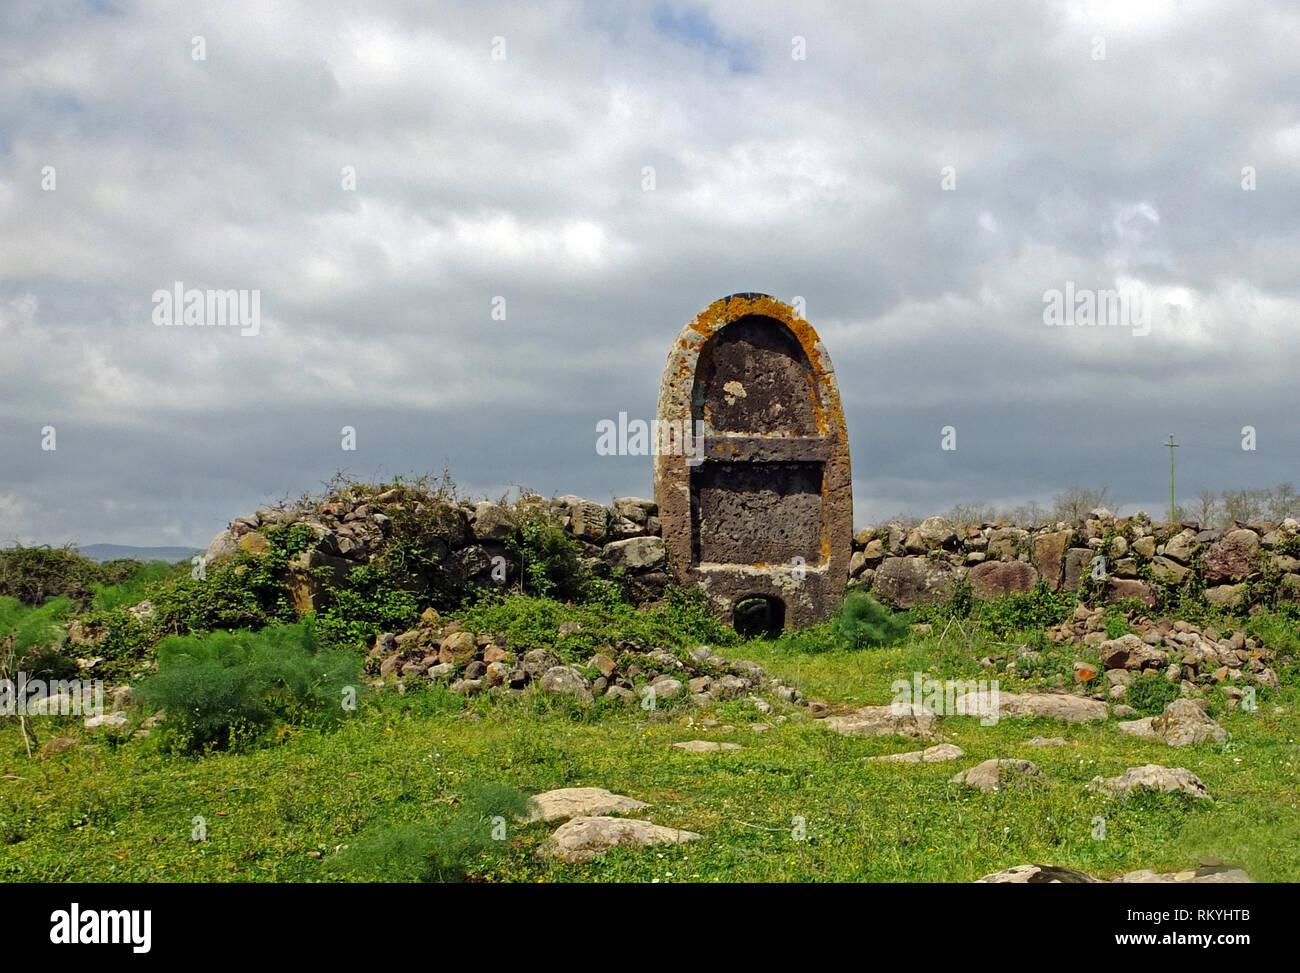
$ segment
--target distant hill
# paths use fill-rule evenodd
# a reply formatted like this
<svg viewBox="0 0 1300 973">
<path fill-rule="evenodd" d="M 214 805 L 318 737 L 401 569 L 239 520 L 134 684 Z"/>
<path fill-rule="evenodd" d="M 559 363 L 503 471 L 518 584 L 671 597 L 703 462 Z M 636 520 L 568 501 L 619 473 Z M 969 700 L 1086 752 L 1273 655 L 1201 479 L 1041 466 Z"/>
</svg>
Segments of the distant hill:
<svg viewBox="0 0 1300 973">
<path fill-rule="evenodd" d="M 142 547 L 112 544 L 93 544 L 78 546 L 82 555 L 93 560 L 102 562 L 122 558 L 127 558 L 145 561 L 161 560 L 171 563 L 183 560 L 188 560 L 196 554 L 203 553 L 202 549 L 183 547 Z"/>
</svg>

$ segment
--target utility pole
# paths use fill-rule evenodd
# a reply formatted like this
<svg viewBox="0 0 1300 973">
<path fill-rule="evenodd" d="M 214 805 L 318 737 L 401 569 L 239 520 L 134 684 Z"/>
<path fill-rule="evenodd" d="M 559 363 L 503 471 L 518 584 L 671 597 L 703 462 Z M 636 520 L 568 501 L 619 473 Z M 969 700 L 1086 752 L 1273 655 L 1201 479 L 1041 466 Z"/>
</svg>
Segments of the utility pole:
<svg viewBox="0 0 1300 973">
<path fill-rule="evenodd" d="M 1169 511 L 1168 522 L 1173 523 L 1175 519 L 1174 476 L 1174 454 L 1173 450 L 1179 446 L 1174 440 L 1172 433 L 1169 437 L 1168 442 L 1163 445 L 1170 449 L 1170 475 Z"/>
</svg>

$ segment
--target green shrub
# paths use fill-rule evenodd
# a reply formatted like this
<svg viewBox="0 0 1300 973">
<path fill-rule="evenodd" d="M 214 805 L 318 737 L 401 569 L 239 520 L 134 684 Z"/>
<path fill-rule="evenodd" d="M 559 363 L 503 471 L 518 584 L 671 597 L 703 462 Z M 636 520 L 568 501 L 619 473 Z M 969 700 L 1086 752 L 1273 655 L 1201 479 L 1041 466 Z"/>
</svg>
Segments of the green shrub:
<svg viewBox="0 0 1300 973">
<path fill-rule="evenodd" d="M 1116 639 L 1132 631 L 1126 619 L 1120 615 L 1111 615 L 1105 619 L 1105 635 L 1108 640 Z"/>
<path fill-rule="evenodd" d="M 208 566 L 205 579 L 195 579 L 187 571 L 161 585 L 149 596 L 155 607 L 160 631 L 184 634 L 226 629 L 259 628 L 279 622 L 290 623 L 296 618 L 283 577 L 285 558 L 274 553 L 258 555 L 241 552 L 231 560 Z"/>
<path fill-rule="evenodd" d="M 39 607 L 27 606 L 14 597 L 0 596 L 0 639 L 15 633 L 14 652 L 19 657 L 32 649 L 62 646 L 64 632 L 63 623 L 75 607 L 67 597 L 55 597 Z"/>
<path fill-rule="evenodd" d="M 980 605 L 974 613 L 981 626 L 997 637 L 1006 638 L 1014 632 L 1045 628 L 1059 623 L 1069 616 L 1078 601 L 1070 592 L 1053 593 L 1041 580 L 1031 592 L 1004 596 Z"/>
<path fill-rule="evenodd" d="M 579 559 L 582 549 L 581 544 L 557 523 L 541 514 L 524 521 L 517 533 L 507 541 L 507 548 L 522 565 L 522 593 L 564 600 L 580 598 L 589 579 Z"/>
<path fill-rule="evenodd" d="M 159 560 L 145 564 L 133 561 L 124 563 L 131 565 L 131 571 L 118 581 L 92 585 L 93 597 L 91 607 L 96 610 L 107 611 L 132 606 L 148 598 L 152 590 L 161 583 L 173 577 L 189 576 L 189 564 L 171 565 Z"/>
<path fill-rule="evenodd" d="M 165 639 L 158 645 L 158 672 L 140 683 L 140 694 L 148 706 L 166 711 L 165 735 L 173 748 L 190 752 L 230 747 L 254 741 L 277 720 L 294 725 L 324 724 L 343 718 L 343 689 L 357 684 L 360 660 L 354 652 L 320 651 L 310 621 L 295 625 L 270 627 L 258 632 L 215 632 L 206 636 L 176 636 Z"/>
<path fill-rule="evenodd" d="M 831 620 L 831 633 L 834 644 L 842 649 L 851 650 L 890 645 L 902 640 L 908 633 L 910 629 L 906 616 L 896 615 L 876 601 L 869 593 L 861 589 L 850 589 L 845 595 Z"/>
<path fill-rule="evenodd" d="M 421 600 L 411 588 L 408 576 L 384 563 L 377 562 L 352 569 L 344 585 L 329 585 L 328 590 L 328 607 L 318 613 L 317 633 L 323 644 L 336 648 L 363 648 L 371 645 L 378 634 L 385 631 L 398 632 L 407 630 L 415 625 L 419 617 Z"/>
<path fill-rule="evenodd" d="M 1160 714 L 1168 704 L 1179 696 L 1179 687 L 1160 674 L 1146 674 L 1135 677 L 1129 687 L 1125 699 L 1128 704 L 1143 715 L 1151 716 Z"/>
<path fill-rule="evenodd" d="M 475 787 L 465 795 L 459 811 L 442 828 L 426 825 L 376 826 L 353 842 L 329 863 L 327 871 L 341 877 L 376 882 L 452 882 L 464 880 L 472 858 L 480 855 L 494 844 L 494 831 L 499 836 L 527 811 L 530 798 L 505 784 L 492 783 Z"/>
<path fill-rule="evenodd" d="M 97 583 L 111 583 L 110 572 L 93 560 L 84 557 L 73 547 L 52 548 L 48 546 L 24 547 L 20 545 L 0 551 L 0 596 L 10 597 L 30 606 L 40 606 L 50 598 L 63 596 L 80 605 L 88 604 L 93 587 Z"/>
</svg>

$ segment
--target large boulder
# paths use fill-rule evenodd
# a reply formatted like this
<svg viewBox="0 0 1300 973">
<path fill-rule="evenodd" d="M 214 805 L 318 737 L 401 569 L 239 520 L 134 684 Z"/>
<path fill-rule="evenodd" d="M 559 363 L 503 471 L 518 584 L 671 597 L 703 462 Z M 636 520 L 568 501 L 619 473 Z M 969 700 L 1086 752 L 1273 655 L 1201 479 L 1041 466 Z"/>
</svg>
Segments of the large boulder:
<svg viewBox="0 0 1300 973">
<path fill-rule="evenodd" d="M 1070 548 L 1066 551 L 1064 575 L 1062 589 L 1069 591 L 1078 591 L 1091 569 L 1091 564 L 1096 553 L 1089 548 Z"/>
<path fill-rule="evenodd" d="M 945 518 L 936 516 L 925 520 L 909 533 L 904 542 L 904 547 L 909 553 L 924 554 L 934 550 L 954 548 L 957 542 L 957 535 L 951 523 Z"/>
<path fill-rule="evenodd" d="M 1148 764 L 1138 767 L 1128 768 L 1121 775 L 1109 778 L 1095 777 L 1087 788 L 1112 796 L 1125 796 L 1139 790 L 1148 790 L 1163 793 L 1182 793 L 1198 799 L 1209 799 L 1210 795 L 1204 784 L 1191 772 L 1184 768 L 1170 768 L 1155 764 Z"/>
<path fill-rule="evenodd" d="M 1035 864 L 1025 864 L 1014 866 L 982 877 L 975 882 L 987 884 L 1085 884 L 1100 883 L 1100 880 L 1076 870 L 1058 866 Z"/>
<path fill-rule="evenodd" d="M 469 662 L 477 653 L 477 642 L 472 633 L 465 631 L 456 631 L 442 638 L 440 642 L 439 663 L 450 663 L 458 666 Z"/>
<path fill-rule="evenodd" d="M 1006 527 L 993 530 L 990 534 L 987 549 L 989 559 L 1015 560 L 1023 547 L 1027 544 L 1029 533 L 1024 529 L 1013 527 Z"/>
<path fill-rule="evenodd" d="M 682 843 L 699 839 L 701 834 L 652 824 L 640 820 L 598 816 L 578 816 L 563 825 L 539 847 L 537 855 L 569 863 L 583 863 L 605 854 L 617 847 L 648 847 L 657 845 Z"/>
<path fill-rule="evenodd" d="M 473 518 L 470 525 L 474 538 L 480 542 L 501 543 L 508 539 L 516 528 L 515 516 L 510 509 L 500 504 L 484 501 L 475 506 Z"/>
<path fill-rule="evenodd" d="M 919 702 L 905 705 L 865 706 L 847 714 L 827 718 L 822 724 L 827 727 L 846 736 L 881 735 L 894 735 L 922 739 L 934 739 L 935 718 Z"/>
<path fill-rule="evenodd" d="M 535 795 L 531 800 L 529 814 L 523 819 L 529 823 L 538 821 L 551 822 L 566 820 L 579 816 L 606 815 L 612 812 L 632 811 L 648 807 L 647 803 L 597 787 L 575 787 L 552 790 Z"/>
<path fill-rule="evenodd" d="M 234 557 L 239 549 L 239 536 L 234 530 L 228 529 L 222 531 L 215 536 L 210 544 L 204 557 L 205 561 L 210 564 L 222 559 Z"/>
<path fill-rule="evenodd" d="M 554 666 L 545 672 L 538 681 L 538 687 L 543 693 L 575 699 L 584 706 L 590 706 L 595 702 L 590 683 L 576 669 L 566 666 Z"/>
<path fill-rule="evenodd" d="M 1060 591 L 1064 578 L 1064 563 L 1065 553 L 1072 535 L 1072 531 L 1057 531 L 1036 536 L 1033 541 L 1032 548 L 1033 562 L 1051 591 Z"/>
<path fill-rule="evenodd" d="M 967 576 L 971 586 L 973 596 L 980 601 L 989 601 L 1007 595 L 1032 591 L 1039 578 L 1037 570 L 1030 564 L 1018 561 L 986 561 L 971 568 Z"/>
<path fill-rule="evenodd" d="M 611 566 L 637 572 L 661 569 L 667 564 L 667 552 L 665 542 L 658 536 L 643 536 L 614 541 L 605 545 L 603 549 L 605 558 Z"/>
<path fill-rule="evenodd" d="M 1154 607 L 1157 602 L 1157 593 L 1154 587 L 1140 580 L 1111 577 L 1107 580 L 1104 591 L 1104 596 L 1107 601 L 1116 602 L 1132 600 L 1138 600 L 1148 607 Z"/>
<path fill-rule="evenodd" d="M 1026 785 L 1034 781 L 1044 779 L 1041 770 L 1031 761 L 1020 759 L 989 759 L 954 776 L 949 782 L 962 784 L 991 793 Z"/>
<path fill-rule="evenodd" d="M 1062 693 L 1019 693 L 999 692 L 997 696 L 998 718 L 1045 718 L 1077 723 L 1103 721 L 1110 715 L 1105 702 L 1081 696 Z M 992 717 L 992 693 L 976 691 L 956 696 L 953 706 L 957 715 L 978 716 L 986 719 Z"/>
<path fill-rule="evenodd" d="M 1179 699 L 1168 704 L 1160 716 L 1119 723 L 1118 730 L 1140 738 L 1163 741 L 1171 746 L 1185 746 L 1208 742 L 1220 742 L 1228 738 L 1227 731 L 1210 718 L 1197 700 Z"/>
<path fill-rule="evenodd" d="M 1099 648 L 1103 665 L 1108 669 L 1141 670 L 1150 667 L 1164 667 L 1168 661 L 1168 654 L 1164 649 L 1148 644 L 1138 635 L 1129 633 L 1112 640 L 1103 641 Z"/>
<path fill-rule="evenodd" d="M 574 536 L 590 543 L 601 543 L 607 538 L 609 527 L 609 511 L 603 506 L 594 502 L 580 498 L 574 498 L 568 508 L 571 521 L 570 528 Z"/>
<path fill-rule="evenodd" d="M 957 577 L 953 567 L 946 562 L 923 557 L 896 557 L 886 559 L 876 571 L 873 588 L 875 593 L 904 609 L 925 603 L 941 602 L 951 598 L 956 586 Z"/>
<path fill-rule="evenodd" d="M 1163 555 L 1181 564 L 1188 564 L 1191 560 L 1195 549 L 1197 545 L 1196 532 L 1190 529 L 1185 529 L 1168 540 L 1164 546 Z"/>
<path fill-rule="evenodd" d="M 1204 578 L 1209 582 L 1242 580 L 1257 571 L 1256 559 L 1260 549 L 1259 537 L 1252 530 L 1238 529 L 1227 532 L 1222 539 L 1210 545 L 1203 554 L 1201 564 Z"/>
</svg>

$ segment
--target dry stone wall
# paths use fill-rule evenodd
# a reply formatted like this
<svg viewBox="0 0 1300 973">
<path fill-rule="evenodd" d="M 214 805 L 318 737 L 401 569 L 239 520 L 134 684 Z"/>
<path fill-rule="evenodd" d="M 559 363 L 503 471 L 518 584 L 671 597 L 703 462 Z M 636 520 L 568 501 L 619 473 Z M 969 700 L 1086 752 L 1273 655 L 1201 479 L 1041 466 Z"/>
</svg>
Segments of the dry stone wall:
<svg viewBox="0 0 1300 973">
<path fill-rule="evenodd" d="M 1074 525 L 1060 523 L 1030 527 L 1003 524 L 957 525 L 935 516 L 911 527 L 898 522 L 860 529 L 854 536 L 848 583 L 871 590 L 877 597 L 900 608 L 947 601 L 968 586 L 972 598 L 983 601 L 1033 590 L 1041 580 L 1050 591 L 1082 592 L 1089 602 L 1137 600 L 1150 607 L 1197 592 L 1210 604 L 1233 608 L 1300 600 L 1300 521 L 1252 522 L 1229 529 L 1201 529 L 1197 525 L 1154 522 L 1144 514 L 1121 518 L 1097 509 Z M 206 558 L 212 563 L 242 550 L 254 553 L 267 549 L 266 527 L 303 524 L 311 530 L 313 542 L 290 563 L 288 581 L 296 607 L 303 613 L 317 607 L 321 586 L 317 568 L 331 568 L 341 579 L 350 568 L 370 562 L 394 535 L 417 521 L 451 581 L 486 586 L 516 583 L 519 575 L 507 543 L 526 519 L 542 513 L 580 542 L 584 563 L 599 577 L 621 568 L 645 602 L 660 598 L 670 578 L 669 551 L 662 538 L 657 502 L 630 496 L 605 504 L 573 495 L 550 498 L 527 495 L 514 504 L 449 502 L 398 487 L 381 492 L 361 487 L 334 492 L 325 501 L 254 513 L 231 522 L 211 543 Z"/>
<path fill-rule="evenodd" d="M 1005 595 L 1032 591 L 1041 580 L 1050 591 L 1083 592 L 1090 600 L 1123 601 L 1134 599 L 1152 608 L 1161 600 L 1201 592 L 1208 603 L 1233 608 L 1300 600 L 1300 522 L 1290 518 L 1280 522 L 1253 522 L 1228 529 L 1201 529 L 1198 525 L 1154 522 L 1145 513 L 1119 518 L 1100 508 L 1074 524 L 1059 523 L 1028 528 L 1009 524 L 955 525 L 937 516 L 910 527 L 896 521 L 856 532 L 849 583 L 871 589 L 879 598 L 903 608 L 949 600 L 965 584 L 975 600 L 987 601 Z"/>
</svg>

